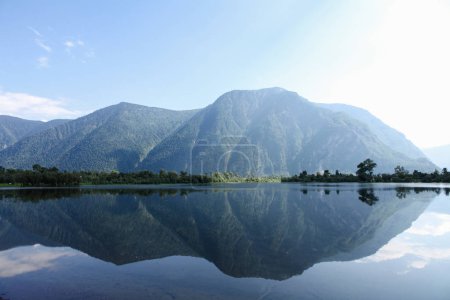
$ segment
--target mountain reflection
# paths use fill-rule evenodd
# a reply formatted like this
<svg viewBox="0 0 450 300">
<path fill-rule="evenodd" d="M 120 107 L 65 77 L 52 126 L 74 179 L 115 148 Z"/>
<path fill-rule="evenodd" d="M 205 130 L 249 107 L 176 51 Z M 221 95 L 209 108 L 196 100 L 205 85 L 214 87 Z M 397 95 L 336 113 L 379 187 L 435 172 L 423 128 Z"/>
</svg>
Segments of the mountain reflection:
<svg viewBox="0 0 450 300">
<path fill-rule="evenodd" d="M 421 214 L 438 191 L 434 189 L 421 188 L 359 188 L 354 186 L 342 187 L 308 187 L 297 185 L 264 184 L 253 188 L 206 187 L 194 189 L 186 188 L 145 189 L 139 188 L 24 190 L 4 190 L 0 192 L 0 251 L 23 245 L 42 244 L 48 246 L 68 246 L 105 261 L 122 264 L 177 255 L 202 257 L 214 263 L 222 272 L 235 277 L 259 277 L 282 280 L 301 273 L 318 262 L 334 260 L 353 260 L 371 255 L 395 236 L 410 227 L 411 223 Z"/>
</svg>

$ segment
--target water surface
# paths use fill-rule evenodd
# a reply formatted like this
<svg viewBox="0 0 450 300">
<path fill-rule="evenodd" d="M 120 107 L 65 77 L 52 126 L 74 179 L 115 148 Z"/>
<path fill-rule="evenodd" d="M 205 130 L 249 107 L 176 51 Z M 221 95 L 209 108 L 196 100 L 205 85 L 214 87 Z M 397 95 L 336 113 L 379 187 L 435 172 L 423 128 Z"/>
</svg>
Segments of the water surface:
<svg viewBox="0 0 450 300">
<path fill-rule="evenodd" d="M 79 189 L 0 189 L 0 297 L 7 299 L 274 299 L 448 299 L 450 292 L 450 218 L 449 185 L 394 185 L 388 184 L 366 185 L 349 184 L 331 185 L 263 184 L 255 185 L 231 184 L 206 187 L 168 186 L 87 187 Z"/>
</svg>

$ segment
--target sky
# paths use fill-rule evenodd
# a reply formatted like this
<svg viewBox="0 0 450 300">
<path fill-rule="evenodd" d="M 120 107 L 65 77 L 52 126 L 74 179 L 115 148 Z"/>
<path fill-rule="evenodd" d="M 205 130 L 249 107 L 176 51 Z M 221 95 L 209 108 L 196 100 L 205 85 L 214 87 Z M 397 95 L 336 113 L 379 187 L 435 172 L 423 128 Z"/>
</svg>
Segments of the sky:
<svg viewBox="0 0 450 300">
<path fill-rule="evenodd" d="M 234 0 L 94 1 L 0 0 L 0 113 L 29 119 L 46 120 L 58 118 L 74 118 L 122 101 L 177 110 L 199 108 L 209 105 L 222 94 L 233 89 L 256 89 L 276 86 L 291 90 L 314 102 L 344 103 L 365 108 L 391 126 L 401 131 L 420 148 L 450 144 L 447 107 L 450 100 L 450 0 L 321 0 Z"/>
</svg>

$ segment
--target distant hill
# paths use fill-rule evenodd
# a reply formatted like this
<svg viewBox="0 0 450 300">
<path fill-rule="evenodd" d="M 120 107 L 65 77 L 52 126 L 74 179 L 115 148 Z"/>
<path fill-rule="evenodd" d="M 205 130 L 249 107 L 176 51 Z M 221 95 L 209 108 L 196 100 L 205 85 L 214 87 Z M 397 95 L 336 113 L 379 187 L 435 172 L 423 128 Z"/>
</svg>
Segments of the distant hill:
<svg viewBox="0 0 450 300">
<path fill-rule="evenodd" d="M 45 166 L 54 166 L 67 170 L 110 170 L 131 171 L 141 159 L 145 157 L 147 153 L 165 137 L 181 124 L 193 115 L 196 111 L 174 111 L 126 103 L 121 103 L 97 111 L 84 117 L 74 120 L 24 138 L 12 146 L 0 152 L 0 161 L 5 167 L 22 168 L 29 168 L 36 163 Z"/>
<path fill-rule="evenodd" d="M 367 125 L 374 134 L 390 148 L 403 154 L 413 159 L 424 158 L 426 157 L 422 151 L 410 141 L 406 138 L 404 134 L 392 128 L 384 123 L 379 119 L 366 110 L 346 104 L 325 104 L 319 103 L 318 106 L 329 109 L 336 112 L 342 112 L 347 114 L 353 118 Z"/>
<path fill-rule="evenodd" d="M 47 122 L 28 120 L 10 116 L 0 115 L 0 150 L 12 145 L 24 137 L 30 135 L 34 134 L 64 123 L 69 120 L 55 120 Z"/>
<path fill-rule="evenodd" d="M 370 126 L 349 114 L 334 111 L 306 100 L 295 93 L 279 88 L 272 88 L 253 91 L 233 91 L 225 94 L 200 112 L 155 147 L 137 168 L 156 170 L 162 169 L 175 170 L 190 170 L 194 173 L 220 171 L 231 171 L 242 174 L 294 174 L 304 170 L 314 172 L 326 169 L 353 172 L 358 163 L 369 157 L 378 162 L 378 172 L 392 172 L 395 166 L 402 165 L 409 169 L 434 170 L 435 166 L 425 158 L 414 159 L 406 155 L 420 156 L 420 151 L 416 151 L 413 145 L 406 149 L 407 154 L 401 153 L 388 146 L 392 141 L 384 142 L 381 138 L 395 136 L 395 132 L 389 132 L 388 127 L 379 125 L 380 129 L 374 132 Z M 408 141 L 401 134 L 397 134 L 398 142 L 408 145 Z M 238 138 L 233 142 L 225 141 L 229 136 Z"/>
<path fill-rule="evenodd" d="M 439 167 L 444 168 L 450 169 L 450 145 L 446 145 L 442 146 L 429 148 L 423 150 L 424 152 L 431 161 L 439 166 Z"/>
</svg>

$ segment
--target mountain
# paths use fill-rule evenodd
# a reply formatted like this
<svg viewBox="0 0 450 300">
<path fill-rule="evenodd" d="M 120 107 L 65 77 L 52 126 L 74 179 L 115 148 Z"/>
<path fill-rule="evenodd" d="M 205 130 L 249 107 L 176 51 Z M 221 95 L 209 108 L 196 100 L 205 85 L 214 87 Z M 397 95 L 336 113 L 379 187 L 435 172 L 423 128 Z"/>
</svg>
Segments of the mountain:
<svg viewBox="0 0 450 300">
<path fill-rule="evenodd" d="M 318 106 L 337 112 L 342 112 L 347 114 L 353 118 L 367 125 L 374 134 L 390 148 L 407 156 L 413 159 L 424 158 L 426 157 L 422 151 L 410 141 L 406 138 L 404 134 L 390 127 L 366 110 L 346 104 L 327 104 L 317 103 Z"/>
<path fill-rule="evenodd" d="M 67 189 L 59 200 L 53 198 L 58 191 L 52 191 L 49 200 L 41 200 L 29 191 L 2 191 L 0 205 L 0 251 L 21 245 L 32 245 L 38 243 L 49 246 L 68 246 L 105 261 L 121 265 L 145 260 L 177 255 L 202 257 L 212 262 L 223 272 L 234 277 L 260 277 L 281 280 L 300 274 L 318 262 L 340 260 L 355 260 L 372 254 L 394 237 L 408 228 L 436 196 L 435 192 L 417 189 L 405 190 L 408 199 L 399 198 L 395 189 L 378 189 L 369 191 L 377 200 L 375 204 L 369 205 L 359 199 L 365 190 L 337 190 L 333 188 L 300 190 L 289 185 L 275 185 L 265 184 L 254 190 L 245 185 L 234 188 L 227 187 L 201 188 L 194 190 L 78 190 L 73 196 L 67 195 Z M 34 197 L 27 201 L 26 195 Z"/>
<path fill-rule="evenodd" d="M 34 134 L 59 125 L 64 123 L 69 120 L 54 120 L 47 122 L 28 120 L 10 116 L 0 115 L 0 150 L 12 145 L 24 137 Z"/>
<path fill-rule="evenodd" d="M 48 129 L 22 139 L 13 145 L 0 152 L 0 164 L 5 167 L 20 168 L 29 168 L 34 164 L 40 164 L 44 166 L 54 166 L 66 170 L 112 170 L 129 171 L 133 169 L 140 160 L 144 158 L 149 151 L 176 128 L 195 114 L 196 111 L 174 111 L 126 103 L 122 103 L 96 111 L 86 116 Z"/>
<path fill-rule="evenodd" d="M 389 132 L 385 127 L 378 130 L 379 134 L 374 133 L 368 125 L 344 113 L 333 111 L 310 102 L 295 93 L 279 88 L 272 88 L 252 91 L 231 91 L 218 98 L 215 102 L 202 110 L 191 119 L 166 138 L 151 151 L 137 169 L 149 169 L 186 170 L 196 174 L 218 171 L 230 171 L 245 175 L 296 174 L 303 170 L 314 172 L 326 169 L 354 172 L 357 164 L 367 158 L 371 158 L 378 163 L 377 172 L 392 172 L 396 165 L 402 165 L 406 168 L 428 171 L 434 170 L 435 166 L 425 158 L 414 159 L 389 147 L 381 138 L 381 132 Z M 407 139 L 399 135 L 400 141 Z M 396 134 L 385 134 L 389 137 Z"/>
<path fill-rule="evenodd" d="M 357 164 L 367 158 L 373 159 L 378 165 L 377 172 L 392 172 L 396 165 L 401 165 L 410 170 L 433 171 L 436 167 L 409 141 L 400 133 L 384 124 L 366 111 L 351 106 L 315 104 L 292 92 L 279 88 L 270 88 L 250 91 L 231 91 L 221 96 L 212 104 L 201 110 L 185 111 L 174 111 L 125 103 L 104 108 L 84 117 L 72 121 L 60 120 L 44 123 L 27 123 L 34 121 L 9 122 L 3 138 L 10 146 L 0 152 L 0 165 L 12 168 L 30 168 L 34 164 L 53 166 L 66 170 L 132 171 L 137 170 L 151 170 L 157 172 L 161 169 L 178 171 L 183 170 L 197 174 L 228 171 L 244 175 L 280 175 L 296 174 L 303 170 L 310 172 L 327 170 L 353 173 Z"/>
<path fill-rule="evenodd" d="M 428 148 L 423 150 L 429 159 L 440 167 L 442 168 L 446 168 L 450 169 L 450 145 L 445 145 L 443 146 Z"/>
</svg>

